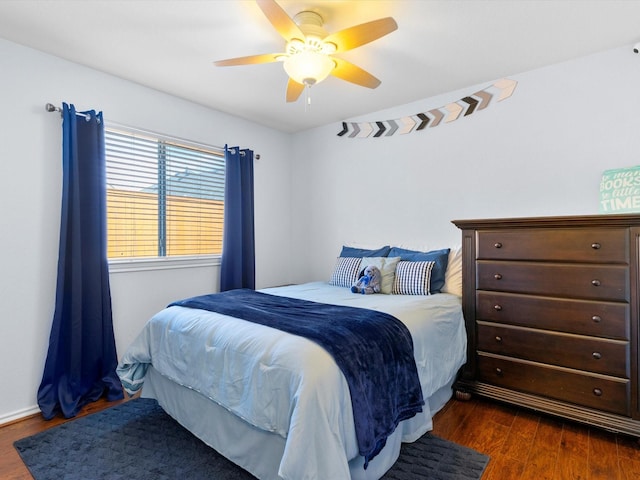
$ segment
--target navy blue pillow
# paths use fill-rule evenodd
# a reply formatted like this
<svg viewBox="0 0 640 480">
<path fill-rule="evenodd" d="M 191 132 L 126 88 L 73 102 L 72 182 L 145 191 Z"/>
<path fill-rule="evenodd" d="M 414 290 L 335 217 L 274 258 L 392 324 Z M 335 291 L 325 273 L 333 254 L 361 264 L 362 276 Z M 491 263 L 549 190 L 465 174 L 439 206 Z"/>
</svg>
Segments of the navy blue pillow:
<svg viewBox="0 0 640 480">
<path fill-rule="evenodd" d="M 342 257 L 387 257 L 391 247 L 387 245 L 375 250 L 369 249 L 356 248 L 356 247 L 343 246 L 341 252 L 339 256 Z"/>
<path fill-rule="evenodd" d="M 445 275 L 448 263 L 450 249 L 449 248 L 425 252 L 405 249 L 397 247 L 392 247 L 387 255 L 390 257 L 401 257 L 401 261 L 435 261 L 431 275 L 431 282 L 430 293 L 440 293 L 445 283 Z"/>
</svg>

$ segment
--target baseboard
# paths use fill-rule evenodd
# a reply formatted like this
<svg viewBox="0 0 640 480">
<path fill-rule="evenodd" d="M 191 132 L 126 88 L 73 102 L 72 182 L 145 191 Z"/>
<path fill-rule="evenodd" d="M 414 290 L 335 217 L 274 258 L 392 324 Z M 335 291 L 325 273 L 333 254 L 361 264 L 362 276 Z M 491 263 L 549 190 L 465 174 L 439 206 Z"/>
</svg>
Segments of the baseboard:
<svg viewBox="0 0 640 480">
<path fill-rule="evenodd" d="M 22 409 L 10 414 L 0 415 L 0 427 L 22 420 L 28 417 L 32 416 L 41 412 L 38 406 L 33 406 L 28 408 Z"/>
</svg>

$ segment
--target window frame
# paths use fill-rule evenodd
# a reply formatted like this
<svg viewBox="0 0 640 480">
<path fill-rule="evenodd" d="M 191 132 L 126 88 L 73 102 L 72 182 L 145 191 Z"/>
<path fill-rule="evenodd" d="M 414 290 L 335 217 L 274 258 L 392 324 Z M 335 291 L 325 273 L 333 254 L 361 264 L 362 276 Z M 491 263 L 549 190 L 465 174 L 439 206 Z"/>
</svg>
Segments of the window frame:
<svg viewBox="0 0 640 480">
<path fill-rule="evenodd" d="M 111 258 L 107 257 L 110 273 L 121 273 L 141 271 L 164 270 L 187 268 L 215 267 L 220 265 L 222 253 L 218 254 L 176 255 L 170 256 Z M 105 131 L 110 129 L 153 137 L 159 141 L 180 143 L 185 146 L 217 152 L 224 158 L 224 147 L 220 147 L 196 142 L 172 135 L 168 135 L 112 122 L 105 122 Z"/>
<path fill-rule="evenodd" d="M 186 268 L 197 268 L 219 266 L 221 261 L 221 255 L 217 254 L 211 254 L 207 255 L 188 256 L 172 257 L 152 257 L 138 258 L 116 259 L 108 259 L 109 269 L 109 273 L 116 273 L 159 270 L 164 270 Z"/>
</svg>

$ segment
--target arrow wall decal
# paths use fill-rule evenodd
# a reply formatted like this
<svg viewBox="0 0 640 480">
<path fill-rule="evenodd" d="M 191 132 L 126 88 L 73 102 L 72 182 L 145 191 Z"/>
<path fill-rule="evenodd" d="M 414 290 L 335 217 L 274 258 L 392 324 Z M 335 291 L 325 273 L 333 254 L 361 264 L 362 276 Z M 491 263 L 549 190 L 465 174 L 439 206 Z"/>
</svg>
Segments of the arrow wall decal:
<svg viewBox="0 0 640 480">
<path fill-rule="evenodd" d="M 386 130 L 386 128 L 383 122 L 379 121 L 377 121 L 376 124 L 378 128 L 377 132 L 374 135 L 374 137 L 380 137 Z"/>
<path fill-rule="evenodd" d="M 502 79 L 494 83 L 494 86 L 502 91 L 498 97 L 498 101 L 501 101 L 511 96 L 517 84 L 517 82 L 513 80 L 507 79 Z"/>
<path fill-rule="evenodd" d="M 477 104 L 480 102 L 472 97 L 468 96 L 469 97 L 465 97 L 461 100 L 463 101 L 469 105 L 466 112 L 465 111 L 464 116 L 467 116 L 472 114 L 476 108 Z"/>
<path fill-rule="evenodd" d="M 474 97 L 480 98 L 480 103 L 477 108 L 478 110 L 482 110 L 488 106 L 493 96 L 493 95 L 485 91 L 481 90 L 473 94 Z"/>
<path fill-rule="evenodd" d="M 434 109 L 429 111 L 429 114 L 433 116 L 434 117 L 432 122 L 430 128 L 432 128 L 438 125 L 444 117 L 444 114 L 438 109 Z"/>
<path fill-rule="evenodd" d="M 418 117 L 421 121 L 420 125 L 418 126 L 416 130 L 420 130 L 424 129 L 427 125 L 429 123 L 430 119 L 428 116 L 423 113 L 418 113 L 417 115 Z"/>
<path fill-rule="evenodd" d="M 400 120 L 403 125 L 401 129 L 399 131 L 400 134 L 406 134 L 411 132 L 415 126 L 416 122 L 412 117 L 408 116 L 409 117 L 404 117 L 400 119 Z"/>
<path fill-rule="evenodd" d="M 369 123 L 368 122 L 364 122 L 360 124 L 360 132 L 358 135 L 359 138 L 362 138 L 370 136 L 373 130 L 373 126 Z"/>
<path fill-rule="evenodd" d="M 398 129 L 399 128 L 397 122 L 394 120 L 390 120 L 388 121 L 389 127 L 389 129 L 387 133 L 386 132 L 386 136 L 390 136 L 394 134 Z"/>
<path fill-rule="evenodd" d="M 459 118 L 464 111 L 463 118 L 486 108 L 493 103 L 494 97 L 498 102 L 508 98 L 513 94 L 518 82 L 504 77 L 485 88 L 457 101 L 435 109 L 396 119 L 371 122 L 342 122 L 342 129 L 336 136 L 352 138 L 363 138 L 371 136 L 375 138 L 392 136 L 397 133 L 404 134 L 421 131 L 438 126 L 443 119 L 445 123 L 451 123 Z"/>
<path fill-rule="evenodd" d="M 448 123 L 453 121 L 457 119 L 464 108 L 458 104 L 454 102 L 449 104 L 444 107 L 449 113 L 445 119 L 445 122 Z"/>
</svg>

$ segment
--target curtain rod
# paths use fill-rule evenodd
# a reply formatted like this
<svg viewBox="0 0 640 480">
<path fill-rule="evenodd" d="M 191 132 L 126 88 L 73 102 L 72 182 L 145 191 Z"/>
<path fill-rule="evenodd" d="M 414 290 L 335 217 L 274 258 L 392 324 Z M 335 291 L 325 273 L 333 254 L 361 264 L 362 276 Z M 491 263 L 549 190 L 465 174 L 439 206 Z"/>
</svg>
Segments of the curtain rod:
<svg viewBox="0 0 640 480">
<path fill-rule="evenodd" d="M 54 105 L 51 103 L 46 103 L 45 107 L 46 111 L 51 112 L 58 112 L 62 115 L 63 110 L 59 107 Z M 76 112 L 76 115 L 84 117 L 86 119 L 90 119 L 90 115 L 79 112 Z M 255 161 L 260 159 L 260 154 L 255 154 L 254 157 Z M 244 157 L 244 152 L 240 152 Z M 223 148 L 217 147 L 218 148 L 222 149 Z M 128 128 L 130 127 L 125 127 Z"/>
<path fill-rule="evenodd" d="M 51 103 L 46 103 L 45 107 L 46 111 L 51 112 L 58 112 L 62 115 L 63 110 L 59 107 L 56 106 Z M 92 117 L 88 114 L 85 114 L 81 112 L 76 112 L 75 111 L 76 115 L 81 116 L 86 119 L 88 120 Z"/>
</svg>

